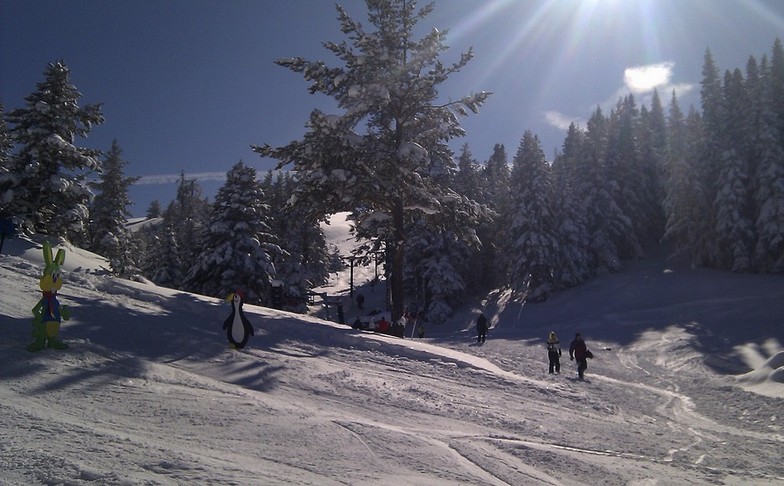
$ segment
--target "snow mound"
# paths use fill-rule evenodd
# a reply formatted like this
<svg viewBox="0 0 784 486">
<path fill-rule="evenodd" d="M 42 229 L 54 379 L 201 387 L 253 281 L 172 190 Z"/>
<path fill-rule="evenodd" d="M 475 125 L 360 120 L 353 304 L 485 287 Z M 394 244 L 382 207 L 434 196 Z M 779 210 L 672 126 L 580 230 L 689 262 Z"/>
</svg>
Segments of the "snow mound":
<svg viewBox="0 0 784 486">
<path fill-rule="evenodd" d="M 42 235 L 34 235 L 30 236 L 19 236 L 7 241 L 4 247 L 4 255 L 19 257 L 39 267 L 43 272 L 44 262 L 42 249 L 44 241 L 49 241 L 55 256 L 60 249 L 65 250 L 65 261 L 61 268 L 66 272 L 78 272 L 92 274 L 105 274 L 109 266 L 109 262 L 103 257 L 74 246 L 70 243 L 59 238 L 52 238 Z"/>
<path fill-rule="evenodd" d="M 748 373 L 738 376 L 737 379 L 740 385 L 747 389 L 764 395 L 784 398 L 784 388 L 777 386 L 768 386 L 772 384 L 777 383 L 784 384 L 784 350 L 781 350 L 769 358 L 758 368 Z"/>
</svg>

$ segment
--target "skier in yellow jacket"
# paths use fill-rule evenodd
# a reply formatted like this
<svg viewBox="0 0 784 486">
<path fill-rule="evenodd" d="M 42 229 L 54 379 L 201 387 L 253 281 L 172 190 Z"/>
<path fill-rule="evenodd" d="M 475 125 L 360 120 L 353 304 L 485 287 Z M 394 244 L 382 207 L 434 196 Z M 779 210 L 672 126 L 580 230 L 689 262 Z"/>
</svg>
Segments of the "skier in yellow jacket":
<svg viewBox="0 0 784 486">
<path fill-rule="evenodd" d="M 549 373 L 551 374 L 555 373 L 560 375 L 560 359 L 562 352 L 559 341 L 555 332 L 550 332 L 547 342 L 547 346 L 549 361 Z"/>
</svg>

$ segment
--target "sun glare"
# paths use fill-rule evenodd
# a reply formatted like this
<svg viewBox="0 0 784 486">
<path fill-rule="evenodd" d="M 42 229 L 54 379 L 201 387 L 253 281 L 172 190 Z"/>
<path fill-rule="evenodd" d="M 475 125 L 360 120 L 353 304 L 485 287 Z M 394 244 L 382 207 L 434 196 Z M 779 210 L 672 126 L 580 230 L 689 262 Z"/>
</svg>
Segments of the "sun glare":
<svg viewBox="0 0 784 486">
<path fill-rule="evenodd" d="M 525 106 L 540 110 L 549 125 L 560 128 L 566 127 L 571 117 L 557 110 L 584 110 L 588 106 L 614 104 L 619 97 L 629 93 L 645 95 L 658 88 L 660 93 L 676 91 L 679 96 L 693 90 L 694 84 L 689 82 L 673 83 L 675 64 L 672 60 L 675 49 L 685 49 L 695 43 L 694 26 L 685 19 L 702 18 L 706 25 L 732 23 L 732 14 L 712 8 L 712 3 L 688 2 L 668 0 L 484 0 L 449 28 L 450 43 L 481 39 L 477 53 L 481 69 L 475 71 L 469 84 L 492 91 L 499 85 L 519 85 L 525 92 Z M 784 26 L 782 15 L 765 2 L 758 0 L 737 0 L 737 6 L 754 12 L 759 20 Z M 554 92 L 570 82 L 582 82 L 582 90 L 595 99 L 582 102 L 570 93 L 555 98 L 562 101 L 571 97 L 572 108 L 554 106 Z"/>
</svg>

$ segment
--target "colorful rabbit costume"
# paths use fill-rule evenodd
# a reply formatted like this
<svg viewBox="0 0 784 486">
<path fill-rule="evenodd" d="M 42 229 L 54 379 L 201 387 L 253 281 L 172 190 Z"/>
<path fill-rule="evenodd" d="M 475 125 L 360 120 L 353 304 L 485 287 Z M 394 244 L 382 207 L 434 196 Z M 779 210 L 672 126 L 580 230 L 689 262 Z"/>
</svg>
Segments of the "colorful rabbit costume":
<svg viewBox="0 0 784 486">
<path fill-rule="evenodd" d="M 45 264 L 44 272 L 39 282 L 39 286 L 43 294 L 41 299 L 32 310 L 34 317 L 32 322 L 34 342 L 27 347 L 28 351 L 38 351 L 47 347 L 57 349 L 65 349 L 69 346 L 57 338 L 59 332 L 61 319 L 67 320 L 71 317 L 68 306 L 60 306 L 57 297 L 57 292 L 62 286 L 63 281 L 60 272 L 60 267 L 64 264 L 65 256 L 65 249 L 59 249 L 55 258 L 53 258 L 52 248 L 49 242 L 44 242 L 43 247 L 43 253 Z"/>
</svg>

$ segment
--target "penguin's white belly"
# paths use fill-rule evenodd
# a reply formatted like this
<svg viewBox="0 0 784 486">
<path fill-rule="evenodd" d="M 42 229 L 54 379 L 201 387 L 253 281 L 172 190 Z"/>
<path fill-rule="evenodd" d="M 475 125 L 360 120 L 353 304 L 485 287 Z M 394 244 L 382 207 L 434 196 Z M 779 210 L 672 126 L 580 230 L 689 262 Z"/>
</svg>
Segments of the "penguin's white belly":
<svg viewBox="0 0 784 486">
<path fill-rule="evenodd" d="M 244 339 L 245 333 L 243 324 L 241 319 L 239 313 L 235 313 L 234 320 L 233 318 L 231 333 L 232 337 L 236 342 L 240 343 Z"/>
</svg>

